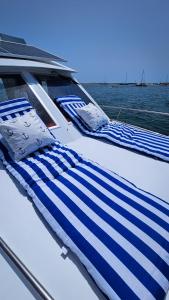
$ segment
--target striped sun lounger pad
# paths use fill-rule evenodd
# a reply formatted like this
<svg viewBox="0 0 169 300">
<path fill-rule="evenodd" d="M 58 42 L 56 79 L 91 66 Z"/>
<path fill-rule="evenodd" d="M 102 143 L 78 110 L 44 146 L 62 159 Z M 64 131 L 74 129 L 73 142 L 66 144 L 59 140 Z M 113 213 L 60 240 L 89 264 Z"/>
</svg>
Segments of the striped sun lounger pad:
<svg viewBox="0 0 169 300">
<path fill-rule="evenodd" d="M 92 131 L 86 126 L 82 120 L 78 115 L 75 108 L 79 108 L 85 106 L 86 104 L 79 96 L 73 95 L 66 96 L 58 97 L 55 100 L 60 106 L 69 116 L 81 131 L 85 135 L 96 138 L 101 138 L 114 143 L 125 147 L 131 149 L 159 158 L 165 161 L 169 161 L 169 137 L 161 134 L 142 129 L 132 125 L 116 121 L 109 122 L 108 124 L 103 126 L 96 131 Z"/>
<path fill-rule="evenodd" d="M 19 162 L 12 161 L 1 143 L 1 158 L 8 171 L 16 178 L 28 193 L 43 216 L 65 245 L 73 251 L 84 265 L 102 291 L 111 299 L 163 299 L 169 287 L 169 204 L 139 189 L 124 179 L 96 164 L 86 159 L 71 149 L 57 142 L 33 154 Z"/>
</svg>

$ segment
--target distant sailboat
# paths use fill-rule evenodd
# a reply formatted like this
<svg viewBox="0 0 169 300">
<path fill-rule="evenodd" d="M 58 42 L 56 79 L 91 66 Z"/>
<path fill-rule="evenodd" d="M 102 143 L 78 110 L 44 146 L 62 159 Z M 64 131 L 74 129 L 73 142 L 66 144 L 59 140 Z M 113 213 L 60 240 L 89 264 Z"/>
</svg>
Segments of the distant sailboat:
<svg viewBox="0 0 169 300">
<path fill-rule="evenodd" d="M 112 85 L 113 88 L 119 86 L 135 86 L 135 83 L 133 82 L 128 82 L 128 75 L 126 71 L 125 76 L 125 81 L 124 82 L 114 83 Z"/>
<path fill-rule="evenodd" d="M 136 86 L 139 87 L 147 87 L 147 84 L 145 82 L 145 74 L 144 69 L 143 69 L 140 83 L 136 83 Z"/>
<path fill-rule="evenodd" d="M 128 85 L 127 73 L 126 71 L 125 81 L 119 84 L 122 85 Z"/>
</svg>

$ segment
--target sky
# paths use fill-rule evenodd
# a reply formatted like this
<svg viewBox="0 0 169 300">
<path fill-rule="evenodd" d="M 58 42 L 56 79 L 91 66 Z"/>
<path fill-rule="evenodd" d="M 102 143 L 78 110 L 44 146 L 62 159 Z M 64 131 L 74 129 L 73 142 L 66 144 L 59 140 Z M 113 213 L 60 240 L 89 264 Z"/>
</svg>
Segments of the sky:
<svg viewBox="0 0 169 300">
<path fill-rule="evenodd" d="M 145 72 L 145 80 L 148 82 L 155 82 L 166 81 L 167 74 L 169 79 L 169 0 L 26 0 L 0 0 L 0 32 L 21 37 L 22 37 L 30 44 L 41 48 L 66 59 L 69 62 L 66 64 L 79 72 L 75 76 L 82 82 L 125 82 L 126 73 L 128 82 L 140 81 L 143 68 Z"/>
</svg>

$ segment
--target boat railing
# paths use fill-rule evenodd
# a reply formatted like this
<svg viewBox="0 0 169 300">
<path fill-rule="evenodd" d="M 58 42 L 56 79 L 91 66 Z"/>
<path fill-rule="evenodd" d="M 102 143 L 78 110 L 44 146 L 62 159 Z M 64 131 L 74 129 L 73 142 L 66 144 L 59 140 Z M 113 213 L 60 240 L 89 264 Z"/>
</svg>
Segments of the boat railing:
<svg viewBox="0 0 169 300">
<path fill-rule="evenodd" d="M 44 287 L 32 273 L 19 258 L 12 250 L 2 238 L 0 236 L 0 247 L 7 256 L 14 264 L 17 268 L 23 275 L 28 281 L 34 289 L 39 296 L 44 300 L 54 300 L 54 299 Z"/>
<path fill-rule="evenodd" d="M 152 110 L 142 109 L 124 107 L 120 106 L 116 106 L 104 105 L 100 104 L 100 107 L 109 115 L 110 111 L 111 113 L 111 118 L 114 120 L 121 121 L 119 122 L 129 123 L 141 128 L 144 128 L 144 130 L 152 130 L 162 134 L 169 135 L 169 119 L 168 121 L 169 116 L 169 112 L 164 112 Z M 133 117 L 132 118 L 131 112 L 135 113 Z"/>
<path fill-rule="evenodd" d="M 124 107 L 114 106 L 104 105 L 100 104 L 100 105 L 104 110 L 104 108 L 113 109 L 118 109 L 119 111 L 118 115 L 117 113 L 117 118 L 119 118 L 120 114 L 123 110 L 126 111 L 132 111 L 146 113 L 156 114 L 165 116 L 169 116 L 169 113 L 165 112 L 162 112 L 150 110 L 139 109 L 131 108 Z"/>
</svg>

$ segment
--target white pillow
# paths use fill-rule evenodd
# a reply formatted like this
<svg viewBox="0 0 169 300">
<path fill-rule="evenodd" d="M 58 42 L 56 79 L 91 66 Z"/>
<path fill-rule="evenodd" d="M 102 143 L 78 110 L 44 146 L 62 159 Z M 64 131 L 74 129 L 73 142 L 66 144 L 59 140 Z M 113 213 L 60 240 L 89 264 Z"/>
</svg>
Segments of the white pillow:
<svg viewBox="0 0 169 300">
<path fill-rule="evenodd" d="M 93 131 L 95 131 L 100 127 L 107 124 L 109 122 L 109 118 L 98 108 L 94 105 L 94 104 L 90 103 L 89 104 L 82 107 L 76 109 L 77 114 L 78 114 L 89 128 L 90 129 Z"/>
<path fill-rule="evenodd" d="M 26 113 L 22 116 L 19 116 L 13 119 L 5 121 L 0 124 L 0 132 L 11 149 L 14 155 L 14 160 L 19 160 L 25 157 L 29 154 L 35 151 L 40 148 L 48 145 L 55 141 L 55 140 L 52 136 L 47 128 L 43 122 L 36 113 L 35 109 L 30 111 Z"/>
</svg>

